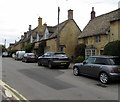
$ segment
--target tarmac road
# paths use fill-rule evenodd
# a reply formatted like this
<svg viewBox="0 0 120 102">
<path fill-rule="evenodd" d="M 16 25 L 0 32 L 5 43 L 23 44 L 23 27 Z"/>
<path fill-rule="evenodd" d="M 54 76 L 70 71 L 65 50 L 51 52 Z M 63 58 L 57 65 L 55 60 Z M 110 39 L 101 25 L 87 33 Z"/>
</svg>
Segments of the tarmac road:
<svg viewBox="0 0 120 102">
<path fill-rule="evenodd" d="M 15 61 L 14 59 L 10 58 L 3 58 L 2 65 L 2 80 L 8 85 L 16 90 L 26 98 L 26 99 L 31 100 L 118 100 L 118 85 L 117 83 L 113 83 L 102 87 L 96 84 L 100 84 L 100 82 L 99 81 L 95 79 L 82 76 L 78 77 L 77 77 L 72 74 L 72 70 L 71 68 L 67 69 L 60 69 L 62 68 L 56 69 L 50 69 L 42 66 L 42 67 L 39 66 L 35 63 L 24 63 L 20 61 Z"/>
</svg>

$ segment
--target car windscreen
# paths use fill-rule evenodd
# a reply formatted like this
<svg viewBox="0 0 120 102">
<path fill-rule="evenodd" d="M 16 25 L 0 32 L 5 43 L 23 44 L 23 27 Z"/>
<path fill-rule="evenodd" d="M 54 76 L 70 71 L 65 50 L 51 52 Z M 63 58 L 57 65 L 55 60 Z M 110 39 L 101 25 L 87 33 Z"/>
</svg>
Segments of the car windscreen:
<svg viewBox="0 0 120 102">
<path fill-rule="evenodd" d="M 120 65 L 120 58 L 111 58 L 110 61 L 112 65 Z"/>
</svg>

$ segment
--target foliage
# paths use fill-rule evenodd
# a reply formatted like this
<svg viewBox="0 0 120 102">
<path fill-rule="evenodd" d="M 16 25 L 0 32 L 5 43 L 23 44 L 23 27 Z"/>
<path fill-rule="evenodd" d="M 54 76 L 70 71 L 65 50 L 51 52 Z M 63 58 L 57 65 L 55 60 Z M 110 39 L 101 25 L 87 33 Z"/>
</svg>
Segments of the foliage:
<svg viewBox="0 0 120 102">
<path fill-rule="evenodd" d="M 73 58 L 73 63 L 80 63 L 84 61 L 85 59 L 85 57 L 81 56 L 77 56 L 79 57 Z"/>
<path fill-rule="evenodd" d="M 8 53 L 11 58 L 13 53 L 16 53 L 17 50 L 12 50 L 8 51 Z"/>
<path fill-rule="evenodd" d="M 34 47 L 34 43 L 28 43 L 27 45 L 22 48 L 22 50 L 26 51 L 26 53 L 30 53 Z"/>
<path fill-rule="evenodd" d="M 85 56 L 85 51 L 86 45 L 84 44 L 80 44 L 76 46 L 75 51 L 75 55 L 76 57 L 81 56 Z"/>
<path fill-rule="evenodd" d="M 7 50 L 3 44 L 2 46 L 2 52 L 8 51 Z"/>
<path fill-rule="evenodd" d="M 118 41 L 109 42 L 105 47 L 103 53 L 105 55 L 118 56 L 120 57 L 120 40 L 116 40 Z"/>
<path fill-rule="evenodd" d="M 38 56 L 40 56 L 44 54 L 44 50 L 46 46 L 46 42 L 44 41 L 43 41 L 39 44 L 38 51 Z"/>
</svg>

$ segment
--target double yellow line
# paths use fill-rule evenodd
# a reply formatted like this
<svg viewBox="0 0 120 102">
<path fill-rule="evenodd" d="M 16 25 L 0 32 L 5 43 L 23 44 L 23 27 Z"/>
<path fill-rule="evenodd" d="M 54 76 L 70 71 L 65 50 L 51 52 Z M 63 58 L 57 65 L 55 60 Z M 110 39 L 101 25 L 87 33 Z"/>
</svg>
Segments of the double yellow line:
<svg viewBox="0 0 120 102">
<path fill-rule="evenodd" d="M 1 80 L 0 81 L 0 86 L 1 86 L 11 94 L 15 99 L 16 100 L 20 102 L 22 102 L 20 98 L 17 97 L 14 93 L 15 93 L 22 98 L 22 100 L 26 101 L 27 102 L 31 102 L 27 99 L 16 90 L 11 87 Z"/>
</svg>

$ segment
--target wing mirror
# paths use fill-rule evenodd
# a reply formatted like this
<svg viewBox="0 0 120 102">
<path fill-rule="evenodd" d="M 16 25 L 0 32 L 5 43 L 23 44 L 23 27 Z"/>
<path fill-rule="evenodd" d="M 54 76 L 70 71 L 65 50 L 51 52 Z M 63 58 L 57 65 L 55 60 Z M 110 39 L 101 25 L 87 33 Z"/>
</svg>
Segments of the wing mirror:
<svg viewBox="0 0 120 102">
<path fill-rule="evenodd" d="M 84 61 L 83 60 L 83 64 L 86 64 L 88 62 Z"/>
</svg>

